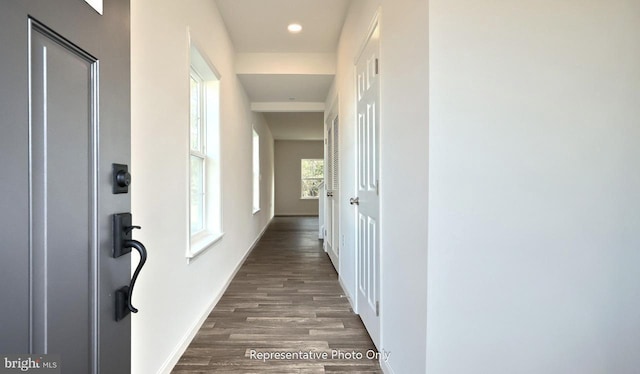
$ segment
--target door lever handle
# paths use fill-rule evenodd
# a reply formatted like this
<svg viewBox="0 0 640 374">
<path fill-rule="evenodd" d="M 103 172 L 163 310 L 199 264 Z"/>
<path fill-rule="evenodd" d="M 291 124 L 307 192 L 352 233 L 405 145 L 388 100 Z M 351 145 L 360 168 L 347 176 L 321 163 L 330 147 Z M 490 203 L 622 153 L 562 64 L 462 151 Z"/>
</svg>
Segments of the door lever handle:
<svg viewBox="0 0 640 374">
<path fill-rule="evenodd" d="M 350 198 L 350 202 L 349 200 L 350 205 L 359 205 L 359 197 L 354 197 L 356 198 Z"/>
<path fill-rule="evenodd" d="M 113 215 L 113 257 L 117 258 L 131 252 L 132 247 L 140 253 L 140 260 L 133 274 L 129 284 L 118 289 L 115 293 L 116 321 L 123 320 L 130 312 L 137 313 L 138 309 L 133 306 L 132 301 L 133 290 L 139 274 L 147 259 L 147 251 L 145 247 L 141 242 L 132 239 L 132 230 L 142 228 L 131 224 L 132 218 L 130 213 L 122 213 Z"/>
<path fill-rule="evenodd" d="M 132 305 L 132 298 L 134 287 L 140 272 L 147 260 L 147 252 L 145 247 L 140 241 L 130 239 L 132 240 L 127 240 L 123 243 L 123 247 L 130 248 L 134 248 L 140 253 L 140 260 L 136 268 L 128 286 L 124 286 L 117 290 L 115 295 L 116 297 L 116 321 L 122 320 L 131 312 L 136 314 L 139 310 Z"/>
<path fill-rule="evenodd" d="M 141 229 L 141 226 L 129 226 L 125 228 L 124 227 L 124 232 L 128 234 L 129 233 L 133 231 L 135 229 Z"/>
<path fill-rule="evenodd" d="M 133 290 L 139 274 L 142 268 L 146 262 L 147 256 L 147 252 L 145 246 L 140 242 L 136 240 L 127 240 L 124 244 L 125 247 L 130 247 L 134 248 L 139 252 L 140 256 L 140 260 L 138 265 L 135 270 L 131 280 L 129 286 L 124 286 L 128 288 L 127 307 L 133 313 L 137 313 L 139 310 L 132 305 L 132 300 Z"/>
</svg>

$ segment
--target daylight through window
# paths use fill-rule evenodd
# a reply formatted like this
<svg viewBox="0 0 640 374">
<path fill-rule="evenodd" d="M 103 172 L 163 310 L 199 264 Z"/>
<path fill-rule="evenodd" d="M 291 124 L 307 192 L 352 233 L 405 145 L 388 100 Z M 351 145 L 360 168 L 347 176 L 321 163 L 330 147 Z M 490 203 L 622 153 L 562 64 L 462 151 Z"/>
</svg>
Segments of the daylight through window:
<svg viewBox="0 0 640 374">
<path fill-rule="evenodd" d="M 257 133 L 254 128 L 253 133 L 253 213 L 257 213 L 260 209 L 260 150 L 260 138 L 258 133 Z"/>
<path fill-rule="evenodd" d="M 189 201 L 190 210 L 189 215 L 190 243 L 187 256 L 192 257 L 209 247 L 222 236 L 220 164 L 219 118 L 220 84 L 219 77 L 213 68 L 193 45 L 191 51 L 190 87 L 189 142 L 190 146 L 189 157 L 189 182 L 190 186 Z"/>
<path fill-rule="evenodd" d="M 319 189 L 324 177 L 324 163 L 323 159 L 301 159 L 301 199 L 319 199 Z"/>
<path fill-rule="evenodd" d="M 206 187 L 205 174 L 207 160 L 206 153 L 206 133 L 204 123 L 205 122 L 204 99 L 205 94 L 203 80 L 196 71 L 192 68 L 190 80 L 190 199 L 191 203 L 190 222 L 190 230 L 192 235 L 203 231 L 205 227 L 205 195 Z"/>
</svg>

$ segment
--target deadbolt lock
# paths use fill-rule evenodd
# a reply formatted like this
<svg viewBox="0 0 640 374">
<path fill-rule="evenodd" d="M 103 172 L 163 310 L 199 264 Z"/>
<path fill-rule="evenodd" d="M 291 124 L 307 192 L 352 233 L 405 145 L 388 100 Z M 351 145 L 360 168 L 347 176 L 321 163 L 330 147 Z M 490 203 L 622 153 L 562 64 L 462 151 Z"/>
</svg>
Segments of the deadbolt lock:
<svg viewBox="0 0 640 374">
<path fill-rule="evenodd" d="M 131 176 L 128 170 L 128 166 L 123 164 L 113 164 L 113 193 L 118 194 L 129 193 L 129 186 L 131 182 Z"/>
</svg>

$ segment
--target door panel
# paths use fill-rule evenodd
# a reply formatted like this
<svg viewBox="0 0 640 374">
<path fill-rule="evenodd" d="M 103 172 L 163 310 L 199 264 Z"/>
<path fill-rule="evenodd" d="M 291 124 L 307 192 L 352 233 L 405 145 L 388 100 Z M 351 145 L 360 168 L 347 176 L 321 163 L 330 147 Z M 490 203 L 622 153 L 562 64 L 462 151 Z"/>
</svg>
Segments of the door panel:
<svg viewBox="0 0 640 374">
<path fill-rule="evenodd" d="M 358 267 L 358 290 L 357 301 L 358 311 L 374 343 L 380 348 L 380 321 L 379 316 L 380 286 L 379 209 L 379 129 L 380 76 L 378 69 L 379 47 L 379 28 L 376 24 L 356 65 L 357 83 L 357 190 L 357 229 Z"/>
<path fill-rule="evenodd" d="M 31 84 L 31 134 L 30 138 L 31 160 L 30 170 L 31 188 L 31 209 L 32 303 L 33 351 L 61 354 L 66 370 L 73 372 L 91 372 L 93 324 L 92 307 L 95 302 L 95 290 L 91 287 L 95 278 L 94 262 L 96 257 L 95 234 L 90 223 L 95 220 L 94 153 L 95 123 L 92 116 L 96 111 L 94 98 L 96 89 L 95 60 L 52 34 L 36 22 L 31 21 L 31 49 L 30 62 Z M 69 341 L 83 342 L 75 347 Z"/>
<path fill-rule="evenodd" d="M 129 283 L 131 271 L 130 256 L 113 259 L 111 214 L 130 211 L 130 195 L 112 195 L 111 163 L 127 164 L 130 160 L 130 109 L 129 0 L 105 0 L 103 17 L 82 0 L 22 0 L 0 2 L 0 138 L 0 166 L 4 173 L 0 181 L 0 205 L 6 213 L 0 219 L 0 297 L 3 307 L 0 329 L 0 352 L 46 354 L 60 354 L 65 372 L 90 373 L 130 373 L 130 318 L 115 322 L 115 290 Z"/>
</svg>

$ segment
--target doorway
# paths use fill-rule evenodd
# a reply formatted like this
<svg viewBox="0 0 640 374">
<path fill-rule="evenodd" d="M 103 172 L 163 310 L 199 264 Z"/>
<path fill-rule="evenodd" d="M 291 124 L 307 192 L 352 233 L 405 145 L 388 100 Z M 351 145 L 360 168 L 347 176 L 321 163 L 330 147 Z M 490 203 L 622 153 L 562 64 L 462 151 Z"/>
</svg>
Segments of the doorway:
<svg viewBox="0 0 640 374">
<path fill-rule="evenodd" d="M 349 202 L 356 207 L 357 275 L 357 309 L 374 343 L 380 348 L 380 244 L 379 188 L 380 184 L 379 173 L 379 165 L 380 93 L 379 48 L 379 23 L 375 21 L 356 65 L 357 133 L 357 169 L 357 196 Z"/>
<path fill-rule="evenodd" d="M 326 183 L 326 216 L 325 220 L 326 234 L 325 238 L 326 244 L 326 250 L 336 270 L 339 270 L 339 252 L 340 248 L 339 231 L 340 224 L 339 215 L 340 187 L 339 189 L 339 151 L 340 147 L 339 136 L 339 117 L 337 114 L 330 117 L 330 119 L 326 124 L 327 128 L 326 135 L 327 140 L 326 159 L 327 166 Z"/>
</svg>

